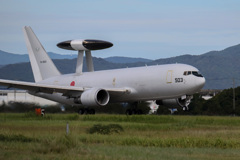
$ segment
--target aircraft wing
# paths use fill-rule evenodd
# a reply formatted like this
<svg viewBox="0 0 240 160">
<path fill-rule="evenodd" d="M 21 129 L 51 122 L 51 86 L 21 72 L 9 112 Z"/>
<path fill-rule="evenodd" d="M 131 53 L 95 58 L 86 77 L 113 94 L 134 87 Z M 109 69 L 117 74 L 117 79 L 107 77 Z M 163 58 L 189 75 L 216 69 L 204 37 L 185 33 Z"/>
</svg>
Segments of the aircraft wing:
<svg viewBox="0 0 240 160">
<path fill-rule="evenodd" d="M 26 82 L 18 81 L 8 80 L 4 80 L 0 79 L 0 85 L 5 86 L 7 86 L 7 88 L 17 88 L 27 90 L 38 92 L 51 93 L 55 92 L 66 93 L 68 91 L 77 91 L 82 92 L 85 90 L 81 87 L 65 86 L 51 85 L 38 83 Z"/>
<path fill-rule="evenodd" d="M 91 89 L 89 88 L 78 87 L 72 86 L 67 86 L 51 85 L 38 83 L 28 82 L 18 81 L 8 80 L 4 80 L 0 79 L 0 86 L 7 86 L 7 88 L 17 88 L 25 90 L 27 90 L 35 92 L 40 92 L 47 93 L 51 94 L 55 92 L 63 93 L 63 96 L 76 97 L 74 96 L 78 95 L 86 90 Z M 121 94 L 130 92 L 129 89 L 115 88 L 102 88 L 104 89 L 110 93 L 110 95 Z"/>
</svg>

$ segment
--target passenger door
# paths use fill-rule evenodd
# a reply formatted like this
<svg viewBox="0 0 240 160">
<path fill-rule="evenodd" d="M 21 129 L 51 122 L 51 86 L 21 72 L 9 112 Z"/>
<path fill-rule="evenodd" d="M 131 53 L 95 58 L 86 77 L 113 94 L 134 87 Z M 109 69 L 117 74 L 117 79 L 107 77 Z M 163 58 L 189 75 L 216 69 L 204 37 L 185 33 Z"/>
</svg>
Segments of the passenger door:
<svg viewBox="0 0 240 160">
<path fill-rule="evenodd" d="M 172 79 L 173 71 L 172 70 L 168 70 L 167 73 L 166 79 L 166 83 L 172 83 Z"/>
</svg>

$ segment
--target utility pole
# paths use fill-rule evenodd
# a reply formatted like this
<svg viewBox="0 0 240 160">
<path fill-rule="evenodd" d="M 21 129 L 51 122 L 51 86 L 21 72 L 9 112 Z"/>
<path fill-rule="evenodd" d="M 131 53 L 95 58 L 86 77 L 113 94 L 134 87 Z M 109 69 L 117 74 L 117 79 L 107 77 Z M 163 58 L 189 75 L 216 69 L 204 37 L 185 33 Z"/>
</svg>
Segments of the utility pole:
<svg viewBox="0 0 240 160">
<path fill-rule="evenodd" d="M 233 114 L 235 117 L 235 79 L 233 77 Z"/>
</svg>

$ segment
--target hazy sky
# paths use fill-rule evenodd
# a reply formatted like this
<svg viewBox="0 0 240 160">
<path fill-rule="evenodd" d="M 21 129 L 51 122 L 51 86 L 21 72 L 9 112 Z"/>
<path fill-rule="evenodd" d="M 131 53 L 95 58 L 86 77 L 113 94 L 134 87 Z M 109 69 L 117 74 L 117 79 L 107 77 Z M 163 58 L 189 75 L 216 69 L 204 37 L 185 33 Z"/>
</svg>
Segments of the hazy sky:
<svg viewBox="0 0 240 160">
<path fill-rule="evenodd" d="M 120 56 L 137 57 L 156 59 L 176 56 L 184 54 L 190 54 L 195 55 L 204 53 L 213 50 L 220 50 L 240 43 L 240 0 L 141 0 L 67 0 L 63 1 L 59 0 L 43 0 L 39 1 L 29 0 L 0 0 L 0 50 L 14 53 L 23 54 L 27 53 L 22 30 L 23 26 L 31 26 L 47 51 L 64 54 L 71 53 L 76 53 L 73 51 L 63 50 L 56 47 L 56 44 L 62 41 L 73 39 L 98 39 L 112 42 L 115 45 L 109 49 L 93 52 L 93 56 L 100 57 Z"/>
</svg>

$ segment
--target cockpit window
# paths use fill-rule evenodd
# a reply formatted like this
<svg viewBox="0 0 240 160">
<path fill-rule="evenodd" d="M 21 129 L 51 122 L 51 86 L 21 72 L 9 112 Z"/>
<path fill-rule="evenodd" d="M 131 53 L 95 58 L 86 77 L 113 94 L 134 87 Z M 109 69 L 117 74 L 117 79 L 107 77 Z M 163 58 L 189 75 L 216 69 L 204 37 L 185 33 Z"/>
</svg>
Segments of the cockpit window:
<svg viewBox="0 0 240 160">
<path fill-rule="evenodd" d="M 191 75 L 193 73 L 190 71 L 186 71 L 182 74 L 186 76 L 188 75 Z"/>
<path fill-rule="evenodd" d="M 199 77 L 204 77 L 199 73 L 201 72 L 195 71 L 186 71 L 182 74 L 186 76 L 189 75 L 193 75 Z"/>
<path fill-rule="evenodd" d="M 192 74 L 198 77 L 203 77 L 199 72 L 195 71 L 193 71 Z"/>
</svg>

